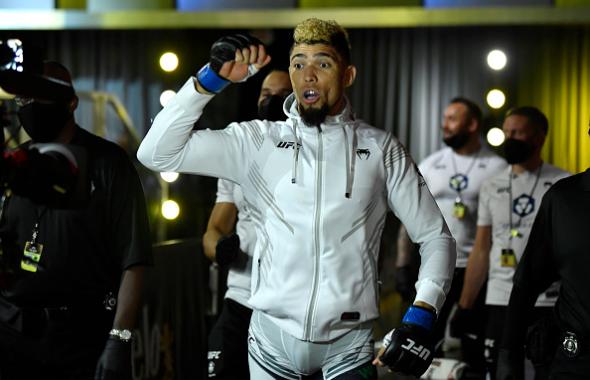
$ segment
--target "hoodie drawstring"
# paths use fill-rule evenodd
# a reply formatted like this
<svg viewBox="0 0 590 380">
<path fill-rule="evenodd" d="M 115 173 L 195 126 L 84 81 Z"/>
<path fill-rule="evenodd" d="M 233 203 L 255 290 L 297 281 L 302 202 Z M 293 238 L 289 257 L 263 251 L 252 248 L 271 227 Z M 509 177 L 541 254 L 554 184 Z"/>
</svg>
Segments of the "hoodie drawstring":
<svg viewBox="0 0 590 380">
<path fill-rule="evenodd" d="M 352 140 L 349 144 L 348 134 L 346 130 L 346 124 L 342 127 L 344 133 L 346 149 L 346 181 L 345 198 L 351 198 L 352 189 L 354 180 L 356 161 L 357 137 L 356 124 L 352 124 Z"/>
<path fill-rule="evenodd" d="M 350 121 L 344 123 L 343 128 L 346 150 L 346 179 L 345 198 L 351 198 L 356 166 L 356 154 L 358 142 L 357 133 L 357 125 L 354 114 L 349 110 Z M 293 122 L 292 129 L 295 141 L 292 159 L 291 181 L 292 185 L 297 183 L 297 174 L 299 154 L 301 143 L 297 132 L 299 119 L 298 119 L 295 104 L 295 97 L 292 93 L 285 101 L 283 108 L 285 113 Z M 347 130 L 347 126 L 351 126 L 352 132 L 351 140 L 349 143 L 349 138 Z M 350 108 L 348 100 L 346 109 Z M 317 132 L 321 134 L 321 129 Z"/>
<path fill-rule="evenodd" d="M 297 171 L 298 160 L 299 152 L 299 138 L 297 134 L 297 124 L 295 121 L 293 124 L 293 131 L 295 139 L 295 143 L 293 156 L 292 165 L 292 176 L 291 183 L 294 184 L 296 183 Z"/>
</svg>

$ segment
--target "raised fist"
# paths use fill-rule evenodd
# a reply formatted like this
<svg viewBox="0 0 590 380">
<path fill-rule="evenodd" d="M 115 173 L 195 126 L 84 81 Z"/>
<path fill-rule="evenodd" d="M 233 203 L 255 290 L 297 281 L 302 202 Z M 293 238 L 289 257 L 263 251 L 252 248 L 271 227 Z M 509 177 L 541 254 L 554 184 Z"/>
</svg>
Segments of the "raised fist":
<svg viewBox="0 0 590 380">
<path fill-rule="evenodd" d="M 225 62 L 235 61 L 236 51 L 244 49 L 248 49 L 252 46 L 258 47 L 259 45 L 263 45 L 259 40 L 251 36 L 240 34 L 235 34 L 237 35 L 225 36 L 215 41 L 211 47 L 210 54 L 210 67 L 218 74 Z"/>
<path fill-rule="evenodd" d="M 256 73 L 261 68 L 270 62 L 271 57 L 267 55 L 264 45 L 257 39 L 251 36 L 240 34 L 222 37 L 212 45 L 210 53 L 210 62 L 206 65 L 198 72 L 197 77 L 199 85 L 206 91 L 210 93 L 219 93 L 231 82 L 243 82 Z"/>
</svg>

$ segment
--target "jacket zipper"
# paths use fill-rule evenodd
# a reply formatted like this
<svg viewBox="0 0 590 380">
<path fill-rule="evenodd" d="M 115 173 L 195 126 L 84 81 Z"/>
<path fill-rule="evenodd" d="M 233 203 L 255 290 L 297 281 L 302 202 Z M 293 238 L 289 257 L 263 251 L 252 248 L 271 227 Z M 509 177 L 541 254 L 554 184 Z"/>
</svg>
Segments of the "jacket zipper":
<svg viewBox="0 0 590 380">
<path fill-rule="evenodd" d="M 318 287 L 319 281 L 320 261 L 320 220 L 322 193 L 322 179 L 323 151 L 323 142 L 321 129 L 318 130 L 318 152 L 317 159 L 316 182 L 316 206 L 314 218 L 314 256 L 315 260 L 314 265 L 314 273 L 312 285 L 312 292 L 309 304 L 307 309 L 306 322 L 304 328 L 304 340 L 310 341 L 312 336 L 312 323 L 314 318 Z"/>
</svg>

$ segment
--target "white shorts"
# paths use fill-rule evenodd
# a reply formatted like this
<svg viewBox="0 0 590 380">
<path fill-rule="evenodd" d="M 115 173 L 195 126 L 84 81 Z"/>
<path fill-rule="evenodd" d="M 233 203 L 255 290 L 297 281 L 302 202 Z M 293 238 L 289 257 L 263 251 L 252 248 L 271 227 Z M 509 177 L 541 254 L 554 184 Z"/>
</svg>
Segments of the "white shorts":
<svg viewBox="0 0 590 380">
<path fill-rule="evenodd" d="M 251 318 L 248 336 L 248 342 L 250 373 L 252 379 L 272 379 L 277 378 L 298 380 L 303 376 L 309 376 L 322 370 L 324 380 L 331 380 L 340 375 L 372 361 L 374 354 L 374 344 L 372 334 L 372 321 L 362 323 L 349 332 L 333 341 L 318 343 L 303 341 L 295 338 L 281 330 L 260 311 L 254 311 Z"/>
</svg>

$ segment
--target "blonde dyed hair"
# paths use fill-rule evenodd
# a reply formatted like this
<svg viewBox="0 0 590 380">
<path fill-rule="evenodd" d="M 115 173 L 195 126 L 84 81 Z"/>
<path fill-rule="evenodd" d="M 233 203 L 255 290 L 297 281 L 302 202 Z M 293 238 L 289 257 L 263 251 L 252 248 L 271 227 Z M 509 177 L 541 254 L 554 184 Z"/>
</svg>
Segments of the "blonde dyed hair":
<svg viewBox="0 0 590 380">
<path fill-rule="evenodd" d="M 295 45 L 302 44 L 325 44 L 334 47 L 348 63 L 350 60 L 350 44 L 347 31 L 334 20 L 323 20 L 315 18 L 310 18 L 299 23 L 294 30 L 293 37 Z"/>
</svg>

